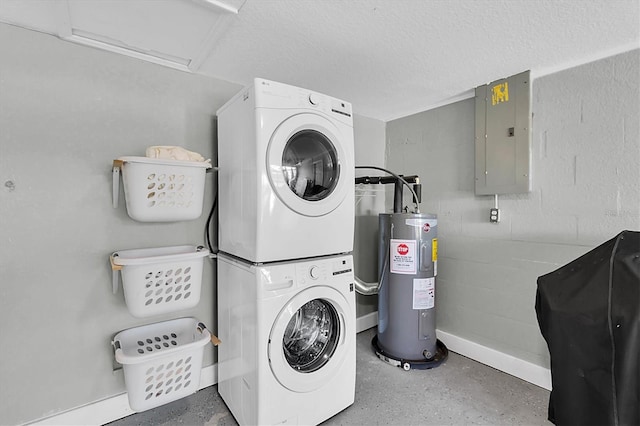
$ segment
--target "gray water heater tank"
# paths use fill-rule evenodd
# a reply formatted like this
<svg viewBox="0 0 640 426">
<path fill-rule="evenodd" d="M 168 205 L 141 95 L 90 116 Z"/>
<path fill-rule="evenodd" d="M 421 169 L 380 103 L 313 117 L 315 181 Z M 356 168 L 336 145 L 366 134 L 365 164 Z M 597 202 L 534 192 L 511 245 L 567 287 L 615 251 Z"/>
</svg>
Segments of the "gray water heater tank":
<svg viewBox="0 0 640 426">
<path fill-rule="evenodd" d="M 372 343 L 377 354 L 381 359 L 407 369 L 412 367 L 429 368 L 436 366 L 445 359 L 448 353 L 445 346 L 436 339 L 435 281 L 437 273 L 437 216 L 432 214 L 414 213 L 379 214 L 380 244 L 379 242 L 380 287 L 378 297 L 378 332 Z"/>
</svg>

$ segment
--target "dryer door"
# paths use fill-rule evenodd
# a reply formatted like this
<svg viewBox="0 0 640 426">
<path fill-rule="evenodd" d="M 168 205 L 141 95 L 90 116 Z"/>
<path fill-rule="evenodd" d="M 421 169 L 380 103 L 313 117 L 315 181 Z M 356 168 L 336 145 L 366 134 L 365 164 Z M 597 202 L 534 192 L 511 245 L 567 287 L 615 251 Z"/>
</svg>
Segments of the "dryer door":
<svg viewBox="0 0 640 426">
<path fill-rule="evenodd" d="M 305 216 L 321 216 L 329 213 L 338 207 L 344 199 L 349 185 L 353 185 L 341 172 L 346 162 L 345 153 L 341 145 L 341 137 L 339 129 L 328 119 L 318 114 L 302 113 L 290 117 L 279 125 L 271 136 L 267 156 L 267 167 L 271 184 L 279 199 L 291 209 Z"/>
<path fill-rule="evenodd" d="M 268 353 L 271 369 L 277 380 L 285 387 L 296 392 L 308 392 L 319 388 L 338 372 L 346 356 L 345 336 L 355 335 L 355 330 L 346 330 L 345 314 L 346 300 L 338 291 L 330 287 L 312 287 L 297 294 L 281 311 L 272 327 L 269 342 Z"/>
</svg>

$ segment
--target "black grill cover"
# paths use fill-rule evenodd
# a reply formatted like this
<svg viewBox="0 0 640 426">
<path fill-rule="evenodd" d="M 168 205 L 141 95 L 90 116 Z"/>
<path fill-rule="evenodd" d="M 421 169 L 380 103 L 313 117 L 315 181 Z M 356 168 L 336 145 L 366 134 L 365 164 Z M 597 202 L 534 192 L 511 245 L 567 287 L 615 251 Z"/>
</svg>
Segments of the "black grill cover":
<svg viewBox="0 0 640 426">
<path fill-rule="evenodd" d="M 549 420 L 558 425 L 640 425 L 640 362 L 639 358 L 640 340 L 640 232 L 625 231 L 558 270 L 537 278 L 536 312 L 539 326 L 549 348 L 551 361 L 552 388 L 549 404 Z"/>
</svg>

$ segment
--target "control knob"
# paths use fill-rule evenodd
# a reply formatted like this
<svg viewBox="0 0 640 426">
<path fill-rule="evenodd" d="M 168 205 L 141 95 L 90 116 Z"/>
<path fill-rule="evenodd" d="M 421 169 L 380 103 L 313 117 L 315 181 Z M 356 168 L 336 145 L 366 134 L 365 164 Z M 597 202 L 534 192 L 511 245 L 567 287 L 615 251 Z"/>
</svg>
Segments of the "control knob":
<svg viewBox="0 0 640 426">
<path fill-rule="evenodd" d="M 312 279 L 318 279 L 320 275 L 320 268 L 317 266 L 311 266 L 309 270 L 309 274 Z"/>
<path fill-rule="evenodd" d="M 316 93 L 310 93 L 308 97 L 310 104 L 314 105 L 318 105 L 320 102 L 320 100 Z"/>
</svg>

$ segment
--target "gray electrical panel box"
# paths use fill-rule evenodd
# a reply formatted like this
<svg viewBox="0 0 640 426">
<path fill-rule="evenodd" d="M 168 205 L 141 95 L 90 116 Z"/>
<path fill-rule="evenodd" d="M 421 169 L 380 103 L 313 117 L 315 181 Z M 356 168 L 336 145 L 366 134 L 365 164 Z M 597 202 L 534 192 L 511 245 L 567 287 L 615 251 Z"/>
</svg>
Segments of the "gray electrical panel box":
<svg viewBox="0 0 640 426">
<path fill-rule="evenodd" d="M 475 89 L 475 194 L 480 195 L 527 193 L 531 190 L 530 168 L 531 148 L 531 91 L 530 70 L 480 87 Z"/>
</svg>

